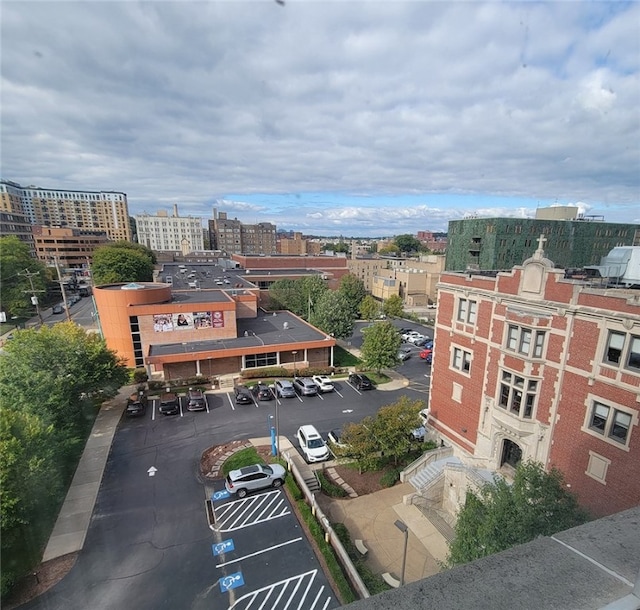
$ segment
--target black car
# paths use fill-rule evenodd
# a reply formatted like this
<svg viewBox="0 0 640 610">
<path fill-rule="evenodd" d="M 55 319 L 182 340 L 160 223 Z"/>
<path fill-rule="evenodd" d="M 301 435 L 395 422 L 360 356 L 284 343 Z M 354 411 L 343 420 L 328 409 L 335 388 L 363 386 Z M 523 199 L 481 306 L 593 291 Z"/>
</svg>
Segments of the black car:
<svg viewBox="0 0 640 610">
<path fill-rule="evenodd" d="M 144 415 L 146 411 L 147 403 L 147 398 L 144 392 L 133 393 L 128 399 L 127 402 L 126 413 L 128 417 L 136 417 Z"/>
<path fill-rule="evenodd" d="M 374 387 L 371 381 L 366 375 L 359 373 L 351 373 L 348 378 L 349 383 L 358 390 L 362 391 L 365 390 L 370 390 Z"/>
<path fill-rule="evenodd" d="M 259 400 L 263 401 L 272 400 L 274 397 L 272 390 L 265 384 L 259 383 L 252 387 L 252 391 L 255 397 Z"/>
<path fill-rule="evenodd" d="M 244 386 L 237 386 L 235 389 L 235 402 L 238 404 L 253 404 L 254 402 L 252 395 L 248 389 Z"/>
<path fill-rule="evenodd" d="M 187 410 L 192 411 L 201 411 L 206 410 L 207 405 L 205 397 L 203 392 L 199 389 L 189 389 L 187 396 L 188 401 L 187 404 Z"/>
<path fill-rule="evenodd" d="M 179 399 L 175 393 L 168 392 L 161 396 L 160 401 L 159 412 L 164 415 L 177 415 L 180 411 Z"/>
</svg>

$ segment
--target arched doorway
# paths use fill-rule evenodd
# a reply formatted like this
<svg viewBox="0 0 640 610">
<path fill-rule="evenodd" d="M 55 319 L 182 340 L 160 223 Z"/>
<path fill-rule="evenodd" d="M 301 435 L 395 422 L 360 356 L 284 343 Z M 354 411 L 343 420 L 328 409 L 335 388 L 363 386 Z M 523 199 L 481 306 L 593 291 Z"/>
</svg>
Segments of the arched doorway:
<svg viewBox="0 0 640 610">
<path fill-rule="evenodd" d="M 522 459 L 522 449 L 514 442 L 509 439 L 504 439 L 500 467 L 504 466 L 505 464 L 515 469 L 516 467 Z"/>
</svg>

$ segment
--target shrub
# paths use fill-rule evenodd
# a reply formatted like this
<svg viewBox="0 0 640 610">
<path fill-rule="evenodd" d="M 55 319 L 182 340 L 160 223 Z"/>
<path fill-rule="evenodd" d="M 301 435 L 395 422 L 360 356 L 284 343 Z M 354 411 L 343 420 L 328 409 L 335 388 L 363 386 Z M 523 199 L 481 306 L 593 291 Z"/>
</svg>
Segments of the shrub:
<svg viewBox="0 0 640 610">
<path fill-rule="evenodd" d="M 327 495 L 331 497 L 343 497 L 347 496 L 347 493 L 341 486 L 337 485 L 328 479 L 322 471 L 318 470 L 316 473 L 321 486 L 321 490 Z"/>
<path fill-rule="evenodd" d="M 391 487 L 395 485 L 400 479 L 400 473 L 397 468 L 393 468 L 386 471 L 382 476 L 380 480 L 380 484 L 384 487 Z"/>
<path fill-rule="evenodd" d="M 148 376 L 147 371 L 143 368 L 138 368 L 133 371 L 133 381 L 138 384 L 146 382 L 148 380 Z"/>
</svg>

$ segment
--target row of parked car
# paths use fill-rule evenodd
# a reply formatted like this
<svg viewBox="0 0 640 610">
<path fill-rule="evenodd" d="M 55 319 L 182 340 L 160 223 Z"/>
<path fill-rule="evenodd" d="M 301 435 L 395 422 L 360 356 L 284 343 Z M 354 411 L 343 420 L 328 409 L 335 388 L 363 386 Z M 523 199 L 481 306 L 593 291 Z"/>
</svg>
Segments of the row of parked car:
<svg viewBox="0 0 640 610">
<path fill-rule="evenodd" d="M 148 400 L 145 390 L 138 390 L 138 392 L 131 395 L 127 401 L 126 414 L 130 417 L 136 417 L 143 416 L 146 412 Z M 175 415 L 180 413 L 180 404 L 178 395 L 173 392 L 166 392 L 161 395 L 158 410 L 162 415 Z M 206 410 L 207 406 L 205 395 L 201 389 L 194 388 L 190 388 L 187 393 L 186 409 L 189 411 L 202 411 Z"/>
</svg>

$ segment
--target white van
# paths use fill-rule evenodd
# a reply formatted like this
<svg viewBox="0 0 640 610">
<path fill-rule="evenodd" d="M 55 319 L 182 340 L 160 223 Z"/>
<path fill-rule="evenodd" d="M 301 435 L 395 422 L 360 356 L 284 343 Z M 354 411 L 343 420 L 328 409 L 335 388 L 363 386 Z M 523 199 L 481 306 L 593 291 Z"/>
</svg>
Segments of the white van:
<svg viewBox="0 0 640 610">
<path fill-rule="evenodd" d="M 327 445 L 314 426 L 310 425 L 303 425 L 298 430 L 296 434 L 301 451 L 307 463 L 323 461 L 329 457 L 329 450 Z"/>
</svg>

